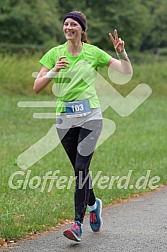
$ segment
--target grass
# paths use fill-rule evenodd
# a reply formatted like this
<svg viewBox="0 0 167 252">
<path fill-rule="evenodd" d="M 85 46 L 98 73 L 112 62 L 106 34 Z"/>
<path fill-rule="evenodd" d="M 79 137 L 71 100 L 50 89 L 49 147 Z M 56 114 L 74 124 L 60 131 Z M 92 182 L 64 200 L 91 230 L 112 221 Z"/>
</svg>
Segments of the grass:
<svg viewBox="0 0 167 252">
<path fill-rule="evenodd" d="M 49 183 L 46 184 L 45 190 L 41 192 L 42 183 L 37 189 L 31 189 L 29 183 L 34 176 L 38 176 L 42 179 L 45 174 L 49 171 L 53 172 L 59 170 L 59 176 L 74 176 L 71 165 L 63 149 L 60 145 L 31 167 L 24 174 L 15 176 L 13 183 L 17 187 L 20 179 L 20 183 L 26 183 L 25 179 L 28 171 L 32 171 L 28 180 L 26 190 L 22 184 L 20 189 L 11 189 L 8 184 L 11 176 L 14 172 L 21 171 L 16 162 L 18 155 L 44 136 L 54 123 L 54 119 L 46 120 L 41 120 L 33 119 L 32 113 L 42 111 L 45 109 L 25 108 L 21 108 L 17 107 L 17 102 L 24 100 L 53 100 L 54 96 L 50 92 L 50 88 L 36 97 L 32 92 L 32 86 L 33 80 L 31 73 L 39 70 L 39 66 L 37 62 L 39 56 L 28 57 L 19 59 L 15 56 L 5 56 L 0 60 L 1 83 L 0 87 L 1 95 L 0 103 L 1 109 L 1 134 L 0 171 L 1 175 L 0 192 L 0 237 L 8 239 L 16 239 L 32 232 L 40 232 L 49 228 L 67 219 L 73 219 L 73 198 L 74 182 L 71 189 L 58 189 L 56 181 L 51 191 L 48 191 Z M 132 172 L 129 185 L 134 185 L 133 189 L 118 188 L 118 179 L 114 182 L 112 188 L 99 189 L 100 182 L 95 184 L 94 188 L 96 193 L 103 201 L 104 205 L 117 202 L 121 199 L 127 198 L 134 194 L 141 193 L 150 190 L 147 183 L 146 188 L 139 189 L 135 188 L 136 182 L 141 176 L 145 176 L 148 170 L 150 170 L 149 181 L 153 176 L 158 176 L 161 180 L 154 185 L 166 184 L 167 180 L 166 125 L 167 104 L 166 99 L 167 92 L 166 81 L 166 73 L 167 63 L 153 63 L 155 64 L 139 65 L 134 65 L 134 75 L 132 81 L 124 86 L 120 87 L 115 85 L 116 88 L 125 95 L 136 85 L 143 82 L 149 84 L 153 90 L 153 94 L 132 114 L 128 117 L 124 118 L 120 117 L 116 112 L 109 108 L 104 112 L 104 117 L 113 120 L 116 125 L 116 130 L 114 134 L 106 140 L 104 144 L 97 149 L 91 164 L 92 177 L 95 178 L 98 172 L 101 171 L 100 180 L 104 182 L 105 176 L 112 178 L 112 176 L 127 176 L 130 169 Z M 125 185 L 125 179 L 121 185 Z M 109 183 L 101 183 L 104 186 Z M 33 181 L 35 186 L 37 181 Z M 144 180 L 140 183 L 141 186 Z"/>
</svg>

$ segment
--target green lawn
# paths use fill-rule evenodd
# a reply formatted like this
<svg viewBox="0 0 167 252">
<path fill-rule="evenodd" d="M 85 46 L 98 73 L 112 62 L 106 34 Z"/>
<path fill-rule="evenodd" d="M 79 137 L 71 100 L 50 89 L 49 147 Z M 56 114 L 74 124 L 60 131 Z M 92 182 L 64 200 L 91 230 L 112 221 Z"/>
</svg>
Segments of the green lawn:
<svg viewBox="0 0 167 252">
<path fill-rule="evenodd" d="M 74 176 L 72 168 L 68 159 L 63 149 L 60 145 L 34 165 L 26 170 L 24 175 L 16 175 L 13 181 L 14 185 L 19 187 L 19 183 L 25 183 L 18 189 L 11 189 L 9 185 L 9 179 L 14 172 L 22 171 L 17 165 L 16 160 L 19 155 L 34 143 L 43 137 L 48 131 L 54 123 L 54 119 L 34 119 L 31 115 L 35 112 L 44 111 L 44 109 L 31 108 L 19 108 L 16 102 L 36 100 L 43 101 L 53 100 L 54 96 L 48 94 L 49 90 L 36 96 L 31 91 L 33 81 L 32 77 L 26 77 L 34 71 L 38 71 L 39 67 L 38 64 L 34 64 L 35 59 L 28 58 L 27 69 L 23 59 L 17 62 L 13 60 L 11 64 L 7 64 L 9 70 L 11 65 L 11 76 L 7 74 L 3 67 L 1 82 L 1 97 L 0 101 L 1 109 L 1 134 L 0 171 L 1 175 L 0 192 L 0 237 L 9 239 L 14 238 L 18 238 L 34 231 L 39 231 L 46 230 L 50 227 L 54 226 L 64 220 L 73 218 L 73 196 L 74 182 L 69 190 L 66 185 L 64 189 L 58 189 L 59 184 L 55 182 L 51 191 L 49 191 L 49 180 L 47 183 L 45 189 L 41 192 L 42 181 L 39 187 L 35 189 L 31 189 L 34 176 L 38 176 L 42 179 L 47 172 L 59 171 L 58 176 Z M 96 177 L 99 171 L 101 172 L 97 182 L 94 187 L 96 193 L 103 201 L 104 205 L 117 202 L 121 199 L 127 198 L 131 195 L 141 193 L 150 190 L 148 183 L 152 177 L 159 178 L 159 182 L 154 181 L 154 185 L 166 184 L 167 180 L 167 165 L 166 134 L 167 104 L 166 97 L 167 93 L 166 80 L 166 70 L 167 64 L 161 63 L 154 63 L 156 64 L 134 66 L 134 76 L 131 82 L 123 87 L 117 87 L 120 92 L 126 94 L 136 85 L 143 82 L 149 84 L 153 90 L 153 94 L 132 114 L 128 117 L 122 118 L 113 110 L 109 107 L 104 113 L 104 117 L 113 120 L 116 125 L 116 132 L 104 142 L 96 151 L 91 164 L 92 178 Z M 142 188 L 144 182 L 144 178 L 139 184 L 140 188 L 136 188 L 136 183 L 141 176 L 145 176 L 148 172 L 149 176 L 146 187 Z M 131 177 L 127 190 L 123 185 L 125 185 L 125 180 L 119 181 L 122 176 L 127 176 L 129 171 L 131 171 Z M 104 180 L 108 176 L 111 180 L 114 176 L 118 176 L 109 189 L 109 183 Z M 17 78 L 16 73 L 16 69 L 18 74 L 22 73 L 21 77 Z M 54 109 L 45 108 L 49 112 L 54 112 Z M 29 174 L 29 178 L 25 182 L 26 174 Z M 134 185 L 133 189 L 129 189 L 129 185 Z M 1 60 L 1 68 L 3 65 L 3 60 Z M 100 188 L 104 185 L 105 189 Z M 34 180 L 34 186 L 37 181 Z"/>
</svg>

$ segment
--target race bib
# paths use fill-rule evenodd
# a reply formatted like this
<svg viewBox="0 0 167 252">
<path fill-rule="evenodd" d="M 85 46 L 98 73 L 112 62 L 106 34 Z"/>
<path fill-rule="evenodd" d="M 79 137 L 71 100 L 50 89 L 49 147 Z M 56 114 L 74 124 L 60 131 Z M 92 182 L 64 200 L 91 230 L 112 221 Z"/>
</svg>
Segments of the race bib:
<svg viewBox="0 0 167 252">
<path fill-rule="evenodd" d="M 91 110 L 89 105 L 89 101 L 87 100 L 83 100 L 81 101 L 65 102 L 66 113 L 67 117 L 80 117 L 85 116 L 91 113 Z"/>
</svg>

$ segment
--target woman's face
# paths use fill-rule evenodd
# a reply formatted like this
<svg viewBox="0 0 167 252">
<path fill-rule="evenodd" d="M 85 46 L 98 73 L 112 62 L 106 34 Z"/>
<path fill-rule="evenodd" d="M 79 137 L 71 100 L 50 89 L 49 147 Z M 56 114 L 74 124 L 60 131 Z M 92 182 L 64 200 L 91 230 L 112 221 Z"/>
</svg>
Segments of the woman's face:
<svg viewBox="0 0 167 252">
<path fill-rule="evenodd" d="M 63 31 L 65 36 L 67 40 L 76 40 L 80 39 L 81 41 L 81 37 L 82 29 L 79 23 L 76 21 L 70 18 L 67 18 L 64 23 L 63 27 Z"/>
</svg>

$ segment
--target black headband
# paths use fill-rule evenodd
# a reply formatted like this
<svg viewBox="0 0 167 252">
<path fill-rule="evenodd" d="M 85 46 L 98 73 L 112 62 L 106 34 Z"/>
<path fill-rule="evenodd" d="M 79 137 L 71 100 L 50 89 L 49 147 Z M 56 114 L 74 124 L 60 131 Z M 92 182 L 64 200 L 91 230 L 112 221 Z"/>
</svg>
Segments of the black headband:
<svg viewBox="0 0 167 252">
<path fill-rule="evenodd" d="M 83 30 L 84 32 L 86 29 L 86 24 L 84 20 L 80 14 L 73 12 L 68 13 L 64 18 L 64 22 L 63 20 L 63 24 L 67 18 L 71 18 L 79 23 Z"/>
</svg>

